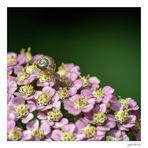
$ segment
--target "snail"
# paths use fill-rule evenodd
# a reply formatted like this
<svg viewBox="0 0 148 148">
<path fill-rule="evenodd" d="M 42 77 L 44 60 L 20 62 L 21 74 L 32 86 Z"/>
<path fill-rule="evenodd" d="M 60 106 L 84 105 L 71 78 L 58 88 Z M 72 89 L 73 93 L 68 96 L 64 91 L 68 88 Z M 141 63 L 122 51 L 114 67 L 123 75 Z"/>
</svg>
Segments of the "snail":
<svg viewBox="0 0 148 148">
<path fill-rule="evenodd" d="M 64 87 L 70 87 L 72 85 L 71 81 L 67 78 L 66 77 L 62 77 L 57 73 L 56 72 L 56 64 L 53 58 L 49 56 L 44 56 L 42 57 L 41 58 L 37 63 L 37 67 L 44 72 L 49 74 L 52 79 L 52 81 L 53 81 Z"/>
<path fill-rule="evenodd" d="M 48 56 L 45 56 L 41 57 L 42 58 L 38 61 L 37 66 L 38 68 L 46 72 L 47 73 L 51 74 L 55 72 L 56 68 L 56 66 L 55 62 L 53 58 Z"/>
</svg>

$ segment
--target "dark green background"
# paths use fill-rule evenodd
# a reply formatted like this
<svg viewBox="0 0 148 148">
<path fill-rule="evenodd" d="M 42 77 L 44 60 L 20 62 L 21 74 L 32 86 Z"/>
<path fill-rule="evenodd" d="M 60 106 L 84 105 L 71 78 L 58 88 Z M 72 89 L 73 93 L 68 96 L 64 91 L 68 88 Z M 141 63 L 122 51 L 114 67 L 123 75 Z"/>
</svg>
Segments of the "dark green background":
<svg viewBox="0 0 148 148">
<path fill-rule="evenodd" d="M 140 33 L 141 15 L 140 8 L 8 8 L 8 51 L 14 51 L 18 53 L 21 48 L 31 46 L 33 54 L 40 53 L 52 56 L 56 59 L 57 65 L 59 66 L 61 62 L 68 63 L 74 63 L 80 66 L 82 74 L 88 74 L 97 76 L 101 81 L 101 85 L 110 85 L 115 89 L 115 93 L 124 97 L 130 97 L 135 98 L 140 105 L 140 96 L 141 98 L 140 85 L 140 39 L 141 31 Z"/>
</svg>

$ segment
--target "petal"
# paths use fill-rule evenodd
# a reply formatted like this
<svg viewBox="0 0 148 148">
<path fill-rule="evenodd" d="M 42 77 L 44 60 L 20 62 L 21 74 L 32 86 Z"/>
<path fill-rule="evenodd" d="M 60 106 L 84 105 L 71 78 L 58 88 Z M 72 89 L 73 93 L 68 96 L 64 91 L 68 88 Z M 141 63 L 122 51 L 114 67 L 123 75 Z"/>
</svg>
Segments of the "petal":
<svg viewBox="0 0 148 148">
<path fill-rule="evenodd" d="M 7 130 L 9 131 L 15 128 L 15 121 L 11 120 L 7 122 Z"/>
<path fill-rule="evenodd" d="M 83 89 L 81 92 L 82 95 L 87 97 L 91 97 L 92 91 L 93 90 L 87 89 Z"/>
<path fill-rule="evenodd" d="M 97 84 L 97 86 L 100 82 L 100 80 L 96 77 L 90 77 L 89 82 L 92 84 Z"/>
<path fill-rule="evenodd" d="M 42 120 L 46 120 L 47 119 L 47 115 L 46 114 L 42 112 L 38 112 L 38 117 L 37 115 L 38 119 Z"/>
<path fill-rule="evenodd" d="M 92 104 L 87 105 L 84 109 L 81 110 L 84 112 L 88 112 L 95 106 Z"/>
<path fill-rule="evenodd" d="M 103 99 L 103 103 L 107 103 L 110 102 L 110 101 L 112 97 L 112 95 L 106 95 Z"/>
<path fill-rule="evenodd" d="M 76 126 L 77 133 L 81 133 L 81 132 L 85 126 L 85 124 L 80 120 L 78 120 L 78 122 L 77 120 L 75 124 Z"/>
<path fill-rule="evenodd" d="M 50 126 L 47 122 L 43 122 L 45 123 L 42 123 L 40 129 L 44 132 L 44 136 L 45 135 L 49 134 L 51 130 Z"/>
<path fill-rule="evenodd" d="M 130 115 L 128 119 L 127 123 L 131 124 L 135 123 L 136 119 L 136 116 L 134 115 Z"/>
<path fill-rule="evenodd" d="M 28 107 L 30 112 L 31 112 L 35 111 L 37 107 L 36 106 L 35 102 L 31 101 L 26 102 L 28 103 Z"/>
<path fill-rule="evenodd" d="M 71 96 L 75 95 L 77 92 L 77 91 L 76 87 L 70 87 L 69 91 Z"/>
<path fill-rule="evenodd" d="M 77 78 L 78 77 L 77 74 L 70 72 L 66 74 L 67 77 L 73 81 L 75 81 Z"/>
<path fill-rule="evenodd" d="M 91 104 L 94 104 L 95 102 L 95 98 L 90 98 L 90 100 L 89 98 L 87 102 Z"/>
<path fill-rule="evenodd" d="M 109 86 L 105 86 L 103 89 L 104 94 L 107 95 L 113 94 L 114 90 L 113 88 Z"/>
<path fill-rule="evenodd" d="M 22 136 L 22 140 L 30 140 L 32 137 L 32 132 L 29 130 L 25 130 L 24 132 L 23 130 Z"/>
<path fill-rule="evenodd" d="M 82 80 L 79 79 L 79 80 L 74 81 L 74 86 L 77 90 L 81 88 L 83 84 Z"/>
<path fill-rule="evenodd" d="M 13 97 L 12 103 L 15 105 L 24 104 L 25 102 L 24 98 L 22 97 L 15 97 L 14 99 Z"/>
<path fill-rule="evenodd" d="M 55 125 L 56 128 L 62 127 L 67 124 L 68 124 L 68 120 L 65 118 L 63 118 L 63 120 L 62 118 L 60 122 L 56 122 Z"/>
<path fill-rule="evenodd" d="M 61 105 L 61 101 L 58 101 L 53 103 L 53 107 L 57 109 L 60 109 Z"/>
<path fill-rule="evenodd" d="M 31 113 L 29 113 L 28 116 L 27 116 L 22 119 L 22 123 L 26 123 L 32 119 L 33 119 L 33 114 Z"/>
<path fill-rule="evenodd" d="M 65 126 L 61 128 L 66 132 L 70 132 L 73 133 L 73 132 L 75 129 L 75 125 L 73 124 L 67 124 L 69 125 L 65 125 Z"/>
<path fill-rule="evenodd" d="M 81 97 L 80 96 L 80 95 L 77 94 L 75 95 L 70 98 L 68 99 L 73 102 Z"/>
<path fill-rule="evenodd" d="M 120 130 L 112 129 L 107 133 L 110 135 L 116 138 L 120 138 L 121 134 L 121 131 Z"/>
<path fill-rule="evenodd" d="M 106 104 L 101 104 L 99 110 L 101 112 L 105 113 L 107 109 Z"/>
<path fill-rule="evenodd" d="M 8 114 L 8 120 L 15 120 L 17 116 L 16 113 L 16 112 L 10 110 Z"/>
<path fill-rule="evenodd" d="M 106 127 L 110 128 L 114 128 L 116 126 L 116 122 L 114 121 L 107 120 L 105 124 Z"/>
<path fill-rule="evenodd" d="M 51 133 L 51 138 L 56 141 L 60 141 L 61 140 L 61 136 L 62 132 L 59 130 L 53 130 L 52 135 Z"/>
<path fill-rule="evenodd" d="M 83 134 L 76 134 L 76 141 L 82 141 L 85 137 L 85 135 Z"/>
<path fill-rule="evenodd" d="M 17 65 L 14 67 L 14 73 L 16 74 L 23 71 L 24 70 L 23 66 Z"/>
<path fill-rule="evenodd" d="M 121 108 L 122 107 L 120 102 L 119 102 L 115 96 L 110 100 L 111 109 L 114 110 L 112 111 L 118 112 Z"/>
<path fill-rule="evenodd" d="M 29 122 L 28 121 L 26 128 L 27 126 L 27 129 L 32 131 L 32 129 L 37 128 L 39 128 L 39 120 L 35 119 L 36 120 L 33 120 Z"/>
<path fill-rule="evenodd" d="M 48 93 L 51 98 L 55 93 L 55 90 L 48 86 L 45 86 L 42 91 Z"/>
<path fill-rule="evenodd" d="M 71 114 L 76 115 L 80 114 L 81 110 L 79 109 L 72 108 L 68 110 L 67 111 Z"/>
</svg>

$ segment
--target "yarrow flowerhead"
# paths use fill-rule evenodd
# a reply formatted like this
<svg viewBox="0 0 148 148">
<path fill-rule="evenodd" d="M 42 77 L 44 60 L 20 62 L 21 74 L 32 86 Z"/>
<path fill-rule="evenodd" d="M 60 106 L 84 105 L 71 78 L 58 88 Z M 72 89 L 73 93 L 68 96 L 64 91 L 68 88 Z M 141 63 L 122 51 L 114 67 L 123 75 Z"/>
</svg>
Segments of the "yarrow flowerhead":
<svg viewBox="0 0 148 148">
<path fill-rule="evenodd" d="M 81 75 L 80 68 L 79 66 L 72 64 L 66 64 L 62 63 L 57 69 L 56 64 L 53 58 L 40 54 L 32 56 L 30 47 L 26 51 L 24 47 L 19 54 L 13 53 L 15 52 L 8 53 L 7 60 L 7 77 L 8 83 L 7 87 L 8 109 L 8 119 L 7 137 L 9 141 L 127 141 L 131 140 L 128 135 L 132 134 L 136 141 L 141 139 L 141 123 L 139 107 L 136 101 L 130 97 L 124 98 L 116 95 L 115 89 L 109 86 L 100 87 L 100 81 L 97 77 L 89 75 Z"/>
</svg>

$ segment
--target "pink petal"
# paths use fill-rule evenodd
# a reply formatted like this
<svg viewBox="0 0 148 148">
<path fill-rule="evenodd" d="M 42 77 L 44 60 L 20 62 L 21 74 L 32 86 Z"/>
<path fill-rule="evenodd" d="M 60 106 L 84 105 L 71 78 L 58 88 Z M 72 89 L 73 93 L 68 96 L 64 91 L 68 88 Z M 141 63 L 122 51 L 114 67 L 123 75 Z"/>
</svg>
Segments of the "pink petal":
<svg viewBox="0 0 148 148">
<path fill-rule="evenodd" d="M 29 130 L 25 130 L 24 132 L 23 130 L 22 136 L 22 140 L 30 140 L 32 137 L 32 132 Z"/>
<path fill-rule="evenodd" d="M 97 86 L 100 82 L 100 80 L 96 77 L 91 77 L 89 80 L 90 83 L 93 84 L 97 84 Z"/>
<path fill-rule="evenodd" d="M 22 123 L 26 123 L 32 119 L 33 119 L 33 114 L 31 113 L 29 113 L 28 116 L 27 116 L 22 119 Z"/>
<path fill-rule="evenodd" d="M 104 94 L 107 95 L 113 94 L 114 90 L 113 88 L 109 86 L 105 86 L 103 89 Z"/>
<path fill-rule="evenodd" d="M 34 128 L 39 128 L 39 120 L 35 119 L 36 120 L 33 120 L 29 122 L 28 121 L 26 128 L 27 126 L 27 129 L 32 131 Z"/>
<path fill-rule="evenodd" d="M 42 91 L 49 94 L 51 97 L 55 94 L 55 90 L 48 86 L 45 86 Z"/>
<path fill-rule="evenodd" d="M 81 110 L 84 112 L 88 112 L 94 107 L 92 106 L 94 105 L 90 104 L 88 105 L 83 109 Z"/>
<path fill-rule="evenodd" d="M 15 121 L 11 120 L 7 122 L 7 130 L 9 131 L 15 128 Z"/>
<path fill-rule="evenodd" d="M 67 124 L 69 125 L 65 125 L 65 126 L 61 128 L 66 132 L 70 132 L 73 133 L 73 132 L 75 129 L 75 125 L 73 124 Z"/>
<path fill-rule="evenodd" d="M 108 95 L 103 98 L 103 103 L 107 103 L 111 100 L 112 96 L 113 95 Z"/>
<path fill-rule="evenodd" d="M 45 123 L 42 123 L 40 128 L 44 133 L 44 135 L 46 135 L 50 133 L 51 129 L 48 123 L 47 122 L 43 122 Z"/>
<path fill-rule="evenodd" d="M 71 95 L 71 96 L 76 94 L 77 92 L 77 91 L 76 87 L 71 87 L 69 90 L 69 91 Z"/>
<path fill-rule="evenodd" d="M 61 140 L 61 136 L 62 132 L 59 130 L 53 130 L 51 137 L 53 140 L 60 141 Z"/>
<path fill-rule="evenodd" d="M 62 118 L 60 122 L 56 122 L 55 125 L 56 128 L 62 127 L 67 124 L 68 124 L 68 120 L 65 118 L 63 118 L 63 120 Z"/>
<path fill-rule="evenodd" d="M 83 84 L 82 80 L 77 80 L 75 81 L 74 82 L 74 86 L 77 90 L 81 88 Z"/>
<path fill-rule="evenodd" d="M 61 103 L 62 102 L 58 101 L 53 103 L 53 107 L 57 109 L 60 109 L 61 105 Z"/>
<path fill-rule="evenodd" d="M 100 107 L 99 111 L 105 113 L 107 109 L 106 104 L 101 104 Z"/>
<path fill-rule="evenodd" d="M 37 119 L 43 120 L 47 119 L 47 115 L 44 113 L 43 112 L 39 112 L 37 117 L 39 118 Z"/>
</svg>

